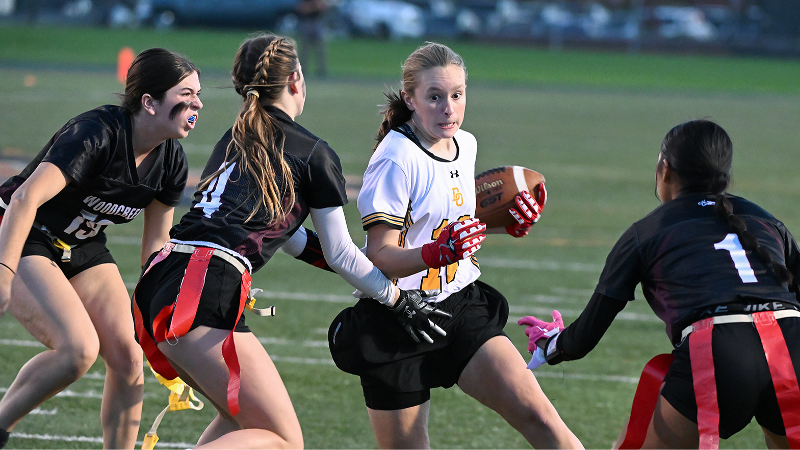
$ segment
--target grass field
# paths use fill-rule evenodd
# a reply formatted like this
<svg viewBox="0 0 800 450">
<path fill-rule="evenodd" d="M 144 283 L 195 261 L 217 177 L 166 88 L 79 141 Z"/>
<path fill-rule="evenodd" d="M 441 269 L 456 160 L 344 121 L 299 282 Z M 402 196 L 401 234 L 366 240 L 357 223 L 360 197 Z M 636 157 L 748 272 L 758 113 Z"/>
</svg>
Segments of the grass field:
<svg viewBox="0 0 800 450">
<path fill-rule="evenodd" d="M 518 240 L 505 236 L 490 236 L 478 254 L 484 280 L 502 290 L 512 307 L 507 332 L 523 353 L 527 340 L 515 320 L 527 314 L 545 315 L 557 307 L 568 323 L 575 319 L 591 295 L 608 251 L 625 228 L 655 207 L 653 171 L 661 139 L 674 124 L 705 116 L 716 120 L 731 134 L 735 147 L 733 192 L 759 203 L 795 230 L 800 229 L 800 183 L 795 168 L 800 140 L 800 62 L 793 60 L 753 59 L 700 56 L 670 56 L 564 52 L 471 43 L 449 43 L 465 57 L 471 74 L 465 128 L 477 136 L 480 146 L 477 170 L 513 164 L 534 168 L 547 176 L 549 200 L 545 214 L 530 236 Z M 213 144 L 230 125 L 240 104 L 226 76 L 235 48 L 247 36 L 243 33 L 119 31 L 7 27 L 0 32 L 0 150 L 3 156 L 29 159 L 68 118 L 97 105 L 116 102 L 115 52 L 127 44 L 138 51 L 157 44 L 183 52 L 201 66 L 204 104 L 196 129 L 183 143 L 193 169 L 202 167 Z M 277 305 L 277 318 L 248 317 L 248 322 L 274 360 L 293 398 L 308 448 L 370 448 L 375 446 L 357 378 L 340 372 L 331 362 L 324 334 L 335 313 L 352 302 L 349 287 L 335 275 L 318 272 L 281 254 L 254 276 L 254 286 L 265 290 L 264 304 Z M 671 350 L 663 328 L 640 296 L 625 309 L 595 350 L 583 360 L 537 370 L 537 378 L 560 413 L 587 448 L 609 448 L 624 423 L 642 366 L 651 356 Z M 299 122 L 328 141 L 341 157 L 345 173 L 358 177 L 366 166 L 378 122 L 377 110 L 384 90 L 397 85 L 400 63 L 420 42 L 335 41 L 330 43 L 330 79 L 308 79 L 308 102 Z M 30 415 L 15 428 L 8 448 L 101 448 L 99 416 L 104 367 L 99 361 L 88 375 Z M 523 448 L 529 445 L 497 415 L 454 388 L 433 392 L 430 425 L 433 448 Z M 0 318 L 0 393 L 4 392 L 23 363 L 42 349 L 11 316 Z M 168 413 L 161 425 L 159 448 L 184 448 L 193 444 L 214 414 L 208 405 L 204 410 Z M 109 230 L 111 249 L 128 284 L 132 287 L 139 273 L 138 240 L 141 222 Z M 148 373 L 140 439 L 166 403 L 166 391 Z M 758 427 L 752 423 L 744 432 L 721 444 L 723 448 L 764 448 Z M 345 210 L 354 240 L 361 245 L 364 236 L 353 201 Z"/>
</svg>

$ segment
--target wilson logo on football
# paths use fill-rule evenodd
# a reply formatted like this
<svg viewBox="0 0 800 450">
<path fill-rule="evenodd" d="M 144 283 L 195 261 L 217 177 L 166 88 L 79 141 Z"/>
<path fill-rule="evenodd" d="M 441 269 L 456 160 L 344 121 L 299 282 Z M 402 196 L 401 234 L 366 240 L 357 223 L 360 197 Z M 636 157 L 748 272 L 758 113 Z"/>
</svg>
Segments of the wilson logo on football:
<svg viewBox="0 0 800 450">
<path fill-rule="evenodd" d="M 484 191 L 488 191 L 490 189 L 501 186 L 504 184 L 503 180 L 495 180 L 497 181 L 488 182 L 484 182 L 480 185 L 476 185 L 476 195 Z"/>
</svg>

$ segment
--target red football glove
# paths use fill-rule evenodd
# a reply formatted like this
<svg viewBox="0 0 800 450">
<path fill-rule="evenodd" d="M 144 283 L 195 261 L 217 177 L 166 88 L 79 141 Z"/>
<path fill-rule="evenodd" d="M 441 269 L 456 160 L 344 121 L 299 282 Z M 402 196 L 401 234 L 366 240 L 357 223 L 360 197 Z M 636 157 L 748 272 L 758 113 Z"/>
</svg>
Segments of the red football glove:
<svg viewBox="0 0 800 450">
<path fill-rule="evenodd" d="M 516 206 L 509 208 L 509 212 L 517 222 L 506 226 L 507 233 L 515 237 L 522 237 L 528 234 L 531 227 L 539 220 L 545 204 L 547 193 L 543 182 L 533 188 L 537 190 L 536 195 L 540 199 L 539 203 L 528 191 L 521 191 L 515 198 Z"/>
<path fill-rule="evenodd" d="M 552 311 L 553 322 L 545 322 L 533 316 L 527 316 L 518 320 L 518 325 L 527 326 L 525 333 L 528 337 L 529 341 L 528 346 L 528 351 L 533 354 L 538 347 L 535 343 L 541 339 L 547 339 L 561 332 L 565 327 L 560 312 L 556 310 Z"/>
<path fill-rule="evenodd" d="M 460 260 L 468 258 L 480 248 L 480 244 L 485 238 L 486 225 L 475 218 L 451 223 L 442 230 L 436 241 L 423 245 L 421 249 L 423 261 L 431 268 L 437 268 L 446 266 Z"/>
</svg>

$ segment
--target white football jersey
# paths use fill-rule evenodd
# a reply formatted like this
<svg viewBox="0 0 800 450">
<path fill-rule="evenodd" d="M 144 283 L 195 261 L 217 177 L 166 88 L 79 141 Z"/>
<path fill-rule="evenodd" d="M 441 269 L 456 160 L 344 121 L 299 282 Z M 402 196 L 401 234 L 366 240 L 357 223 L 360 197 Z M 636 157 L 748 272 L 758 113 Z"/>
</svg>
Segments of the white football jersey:
<svg viewBox="0 0 800 450">
<path fill-rule="evenodd" d="M 454 161 L 447 161 L 430 153 L 402 132 L 393 129 L 383 139 L 373 154 L 365 173 L 362 187 L 358 199 L 358 206 L 365 230 L 376 224 L 385 224 L 401 231 L 399 246 L 405 248 L 418 248 L 435 240 L 443 228 L 453 222 L 473 217 L 475 210 L 475 189 L 474 172 L 477 148 L 476 138 L 468 132 L 460 130 L 453 136 L 458 150 Z M 441 301 L 476 280 L 480 274 L 479 266 L 474 256 L 468 260 L 464 260 L 442 268 L 429 269 L 395 281 L 401 289 L 441 289 L 441 294 L 431 301 Z"/>
</svg>

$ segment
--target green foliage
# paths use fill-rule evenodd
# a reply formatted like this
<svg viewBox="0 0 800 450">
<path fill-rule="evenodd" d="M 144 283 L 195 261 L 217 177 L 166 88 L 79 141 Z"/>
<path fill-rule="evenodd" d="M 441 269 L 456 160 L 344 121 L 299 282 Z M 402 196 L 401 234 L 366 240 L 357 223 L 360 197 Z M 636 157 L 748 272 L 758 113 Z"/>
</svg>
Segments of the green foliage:
<svg viewBox="0 0 800 450">
<path fill-rule="evenodd" d="M 688 57 L 551 51 L 473 43 L 451 43 L 465 58 L 471 74 L 465 128 L 479 140 L 478 171 L 501 165 L 517 164 L 536 169 L 547 176 L 549 199 L 544 215 L 529 237 L 490 236 L 478 254 L 485 280 L 508 296 L 512 311 L 506 331 L 526 358 L 526 339 L 515 320 L 527 314 L 545 315 L 557 307 L 568 323 L 575 319 L 591 295 L 608 251 L 625 228 L 659 204 L 653 195 L 653 170 L 662 137 L 675 123 L 708 116 L 724 126 L 735 142 L 734 192 L 756 201 L 796 230 L 800 225 L 800 182 L 793 171 L 800 138 L 800 92 L 796 82 L 800 65 L 795 61 L 693 56 Z M 158 44 L 185 53 L 202 67 L 203 103 L 197 128 L 183 142 L 193 170 L 200 170 L 217 138 L 231 125 L 241 101 L 229 87 L 227 70 L 244 33 L 179 31 L 169 32 L 0 27 L 0 152 L 27 162 L 61 125 L 76 114 L 101 104 L 117 102 L 112 94 L 121 90 L 114 71 L 116 52 L 125 44 L 138 50 Z M 352 289 L 337 276 L 318 271 L 279 253 L 266 268 L 254 275 L 254 284 L 268 293 L 259 303 L 277 305 L 277 318 L 246 318 L 276 363 L 294 403 L 309 448 L 366 448 L 375 446 L 358 379 L 333 367 L 326 345 L 326 329 L 337 312 L 352 302 Z M 591 354 L 579 361 L 538 369 L 537 375 L 546 394 L 587 448 L 609 448 L 625 422 L 641 368 L 651 356 L 671 350 L 663 329 L 639 294 Z M 420 42 L 377 42 L 361 40 L 330 42 L 331 79 L 308 79 L 308 101 L 299 122 L 330 143 L 340 156 L 346 174 L 356 188 L 372 149 L 382 95 L 399 77 L 399 64 Z M 31 435 L 100 437 L 99 412 L 104 367 L 99 360 L 89 374 L 69 388 L 71 392 L 96 394 L 87 398 L 58 396 L 44 403 L 39 410 L 55 414 L 29 414 L 13 431 L 30 437 L 11 439 L 10 448 L 101 448 L 98 442 L 33 439 Z M 433 448 L 522 448 L 528 444 L 496 414 L 454 388 L 433 392 L 430 425 Z M 0 318 L 0 388 L 7 388 L 24 362 L 42 350 L 12 316 Z M 159 432 L 162 444 L 192 445 L 215 414 L 207 403 L 205 410 L 167 413 Z M 109 229 L 110 247 L 130 288 L 138 278 L 141 221 Z M 167 393 L 148 372 L 140 440 L 167 401 Z M 758 426 L 751 424 L 744 432 L 721 444 L 725 448 L 764 447 Z M 354 194 L 345 211 L 356 244 L 364 243 Z M 188 208 L 185 204 L 176 210 L 176 219 Z"/>
</svg>

